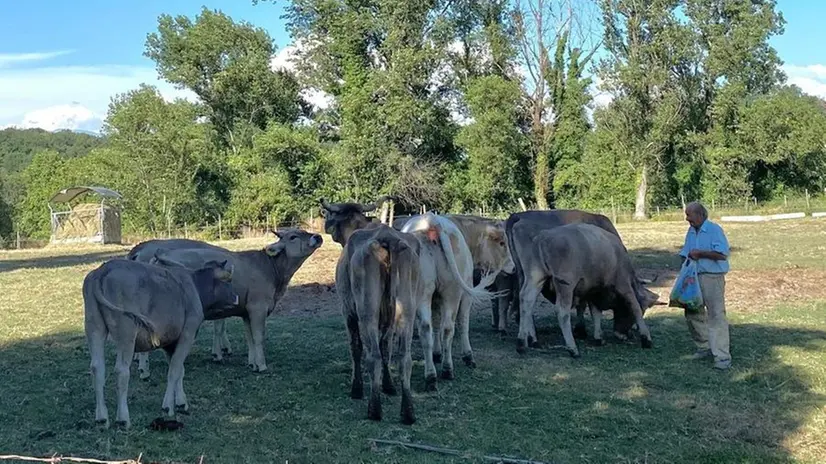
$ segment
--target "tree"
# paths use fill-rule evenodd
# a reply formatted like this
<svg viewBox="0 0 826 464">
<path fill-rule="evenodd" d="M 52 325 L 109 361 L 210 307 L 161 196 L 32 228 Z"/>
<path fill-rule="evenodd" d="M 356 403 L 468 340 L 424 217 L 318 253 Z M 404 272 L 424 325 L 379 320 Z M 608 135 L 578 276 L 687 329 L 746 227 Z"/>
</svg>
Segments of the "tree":
<svg viewBox="0 0 826 464">
<path fill-rule="evenodd" d="M 692 34 L 690 27 L 679 20 L 675 14 L 681 0 L 601 0 L 601 6 L 605 25 L 604 42 L 609 56 L 600 61 L 598 73 L 603 82 L 602 86 L 613 94 L 612 110 L 603 121 L 602 130 L 613 132 L 617 144 L 616 148 L 636 173 L 635 219 L 646 218 L 648 196 L 654 170 L 667 164 L 687 112 L 688 95 L 675 77 L 675 70 L 689 66 L 693 59 Z"/>
<path fill-rule="evenodd" d="M 186 221 L 202 221 L 204 217 L 197 209 L 196 188 L 195 181 L 205 155 L 210 152 L 211 125 L 198 121 L 202 115 L 198 105 L 179 99 L 171 103 L 166 102 L 155 87 L 142 85 L 138 89 L 115 96 L 109 106 L 108 114 L 102 130 L 110 137 L 111 150 L 107 154 L 114 163 L 113 168 L 122 174 L 114 177 L 125 198 L 124 205 L 130 218 L 137 226 L 156 233 L 171 225 L 176 225 Z"/>
<path fill-rule="evenodd" d="M 147 35 L 145 55 L 153 60 L 161 77 L 181 87 L 193 91 L 208 109 L 207 115 L 213 124 L 222 146 L 236 150 L 242 146 L 250 146 L 254 131 L 265 129 L 271 121 L 283 124 L 292 124 L 299 116 L 307 111 L 306 103 L 299 97 L 299 85 L 290 73 L 282 70 L 273 71 L 269 64 L 274 52 L 272 40 L 264 30 L 244 22 L 238 23 L 219 11 L 211 11 L 204 6 L 194 22 L 185 16 L 161 15 L 158 20 L 158 32 Z"/>
<path fill-rule="evenodd" d="M 35 155 L 30 163 L 22 173 L 22 177 L 25 195 L 18 207 L 16 220 L 18 229 L 23 235 L 33 238 L 48 238 L 50 234 L 50 213 L 48 205 L 48 200 L 61 189 L 69 187 L 73 182 L 67 178 L 67 171 L 65 170 L 66 160 L 54 151 L 43 151 Z"/>
</svg>

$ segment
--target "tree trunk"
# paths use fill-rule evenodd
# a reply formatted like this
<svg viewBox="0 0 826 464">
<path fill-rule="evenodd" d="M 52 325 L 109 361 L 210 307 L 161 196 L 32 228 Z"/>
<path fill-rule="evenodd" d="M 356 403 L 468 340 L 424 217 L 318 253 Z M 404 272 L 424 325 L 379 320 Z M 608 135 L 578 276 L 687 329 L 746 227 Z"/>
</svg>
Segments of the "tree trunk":
<svg viewBox="0 0 826 464">
<path fill-rule="evenodd" d="M 547 196 L 550 177 L 548 155 L 545 147 L 540 145 L 537 149 L 535 170 L 534 175 L 535 196 L 538 209 L 543 210 L 548 209 Z"/>
<path fill-rule="evenodd" d="M 646 201 L 648 185 L 647 172 L 647 167 L 644 163 L 641 169 L 641 175 L 637 190 L 635 205 L 635 212 L 633 218 L 636 220 L 643 220 L 647 218 L 646 209 Z"/>
</svg>

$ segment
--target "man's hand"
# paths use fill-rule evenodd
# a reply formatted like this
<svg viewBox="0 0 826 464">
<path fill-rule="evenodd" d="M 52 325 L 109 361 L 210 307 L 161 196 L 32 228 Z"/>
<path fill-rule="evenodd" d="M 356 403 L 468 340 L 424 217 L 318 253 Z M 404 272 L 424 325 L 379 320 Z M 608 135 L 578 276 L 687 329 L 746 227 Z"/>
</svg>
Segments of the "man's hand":
<svg viewBox="0 0 826 464">
<path fill-rule="evenodd" d="M 709 250 L 710 251 L 694 249 L 689 252 L 689 258 L 693 260 L 706 259 L 721 261 L 726 259 L 726 256 L 718 252 Z"/>
</svg>

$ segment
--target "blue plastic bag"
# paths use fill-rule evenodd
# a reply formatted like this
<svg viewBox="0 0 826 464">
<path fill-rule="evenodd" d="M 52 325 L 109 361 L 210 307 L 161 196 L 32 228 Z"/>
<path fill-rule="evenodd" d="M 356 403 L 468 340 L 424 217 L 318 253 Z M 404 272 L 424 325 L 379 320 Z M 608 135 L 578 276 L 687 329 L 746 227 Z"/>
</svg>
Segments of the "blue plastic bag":
<svg viewBox="0 0 826 464">
<path fill-rule="evenodd" d="M 703 307 L 703 300 L 697 270 L 697 266 L 696 261 L 689 259 L 685 260 L 670 295 L 669 306 L 683 308 L 690 312 L 700 312 Z"/>
</svg>

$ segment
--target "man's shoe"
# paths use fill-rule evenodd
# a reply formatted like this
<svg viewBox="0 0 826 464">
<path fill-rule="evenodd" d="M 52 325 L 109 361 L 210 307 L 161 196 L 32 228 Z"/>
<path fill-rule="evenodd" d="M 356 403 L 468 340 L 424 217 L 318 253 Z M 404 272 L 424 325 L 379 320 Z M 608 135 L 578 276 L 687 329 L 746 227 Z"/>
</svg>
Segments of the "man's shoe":
<svg viewBox="0 0 826 464">
<path fill-rule="evenodd" d="M 731 360 L 719 360 L 721 361 L 716 361 L 714 364 L 714 368 L 720 370 L 726 370 L 730 368 L 731 366 Z"/>
<path fill-rule="evenodd" d="M 692 360 L 700 360 L 712 356 L 711 350 L 709 349 L 698 349 L 691 357 Z"/>
</svg>

